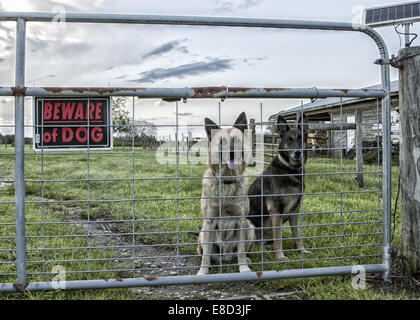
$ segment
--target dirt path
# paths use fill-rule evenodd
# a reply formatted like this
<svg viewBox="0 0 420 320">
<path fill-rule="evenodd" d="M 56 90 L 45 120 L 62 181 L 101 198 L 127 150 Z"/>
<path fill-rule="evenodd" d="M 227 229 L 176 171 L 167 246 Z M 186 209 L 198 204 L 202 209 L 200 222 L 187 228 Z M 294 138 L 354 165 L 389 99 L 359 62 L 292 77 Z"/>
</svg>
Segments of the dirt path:
<svg viewBox="0 0 420 320">
<path fill-rule="evenodd" d="M 114 265 L 115 269 L 133 269 L 137 271 L 130 273 L 130 277 L 151 277 L 185 275 L 193 275 L 196 271 L 197 263 L 197 257 L 183 258 L 176 258 L 176 251 L 155 246 L 146 245 L 136 242 L 134 249 L 129 247 L 133 245 L 133 240 L 132 236 L 119 235 L 121 232 L 121 223 L 108 222 L 99 219 L 89 225 L 89 233 L 98 235 L 92 238 L 91 246 L 120 246 L 125 248 L 118 249 L 119 256 L 114 261 Z M 239 283 L 222 283 L 182 285 L 159 287 L 150 287 L 132 288 L 133 293 L 140 296 L 144 299 L 160 299 L 183 300 L 197 299 L 214 300 L 220 299 L 249 300 L 297 299 L 302 298 L 298 292 L 269 292 L 258 286 L 253 282 L 241 282 Z M 83 221 L 80 214 L 82 209 L 75 207 L 68 207 L 66 210 L 66 215 L 69 220 L 76 221 Z M 84 223 L 79 223 L 75 227 L 82 228 L 87 232 L 88 224 Z M 133 255 L 138 258 L 133 262 L 131 258 Z"/>
</svg>

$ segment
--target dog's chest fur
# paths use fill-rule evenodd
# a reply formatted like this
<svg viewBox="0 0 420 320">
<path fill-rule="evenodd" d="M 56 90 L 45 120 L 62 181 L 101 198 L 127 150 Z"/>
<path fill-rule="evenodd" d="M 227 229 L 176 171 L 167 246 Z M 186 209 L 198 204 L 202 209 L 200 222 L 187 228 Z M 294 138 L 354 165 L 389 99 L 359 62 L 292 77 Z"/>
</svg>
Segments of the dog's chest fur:
<svg viewBox="0 0 420 320">
<path fill-rule="evenodd" d="M 237 216 L 247 214 L 248 212 L 249 201 L 247 197 L 248 180 L 246 177 L 240 178 L 236 178 L 235 183 L 226 184 L 224 183 L 219 184 L 219 180 L 211 169 L 208 169 L 204 175 L 202 198 L 201 203 L 203 212 L 206 212 L 208 217 L 229 216 Z M 228 197 L 232 195 L 232 198 Z M 221 180 L 223 181 L 223 176 Z"/>
<path fill-rule="evenodd" d="M 267 205 L 269 202 L 282 216 L 283 223 L 284 222 L 290 219 L 289 213 L 293 213 L 294 209 L 299 205 L 301 199 L 301 195 L 304 191 L 304 185 L 300 176 L 301 170 L 294 171 L 284 166 L 276 157 L 263 173 L 264 178 L 260 176 L 253 183 L 249 190 L 250 199 L 251 215 L 256 215 L 262 212 L 264 213 L 264 217 L 255 216 L 250 218 L 254 225 L 259 226 L 264 225 L 268 227 L 272 220 L 267 218 L 271 215 L 269 215 L 269 211 Z M 264 199 L 263 204 L 261 204 L 261 194 L 264 194 Z"/>
<path fill-rule="evenodd" d="M 243 216 L 248 214 L 249 208 L 249 201 L 247 196 L 248 180 L 246 177 L 242 178 L 236 178 L 237 182 L 228 184 L 223 183 L 219 184 L 219 180 L 211 169 L 208 169 L 204 175 L 203 186 L 203 190 L 201 202 L 201 209 L 207 218 L 213 218 L 216 224 L 215 229 L 215 243 L 217 244 L 213 249 L 224 254 L 223 260 L 229 261 L 234 256 L 227 253 L 236 253 L 238 244 L 235 241 L 239 238 L 240 218 L 229 219 L 225 217 Z"/>
<path fill-rule="evenodd" d="M 298 175 L 295 176 L 294 174 L 300 174 L 301 172 L 291 170 L 283 166 L 277 158 L 272 162 L 264 173 L 264 174 L 268 176 L 275 176 L 264 180 L 271 184 L 268 189 L 277 194 L 295 194 L 295 195 L 290 197 L 296 197 L 296 194 L 303 193 L 304 189 L 304 185 L 300 176 Z M 289 200 L 287 195 L 279 198 L 285 202 L 291 201 Z"/>
</svg>

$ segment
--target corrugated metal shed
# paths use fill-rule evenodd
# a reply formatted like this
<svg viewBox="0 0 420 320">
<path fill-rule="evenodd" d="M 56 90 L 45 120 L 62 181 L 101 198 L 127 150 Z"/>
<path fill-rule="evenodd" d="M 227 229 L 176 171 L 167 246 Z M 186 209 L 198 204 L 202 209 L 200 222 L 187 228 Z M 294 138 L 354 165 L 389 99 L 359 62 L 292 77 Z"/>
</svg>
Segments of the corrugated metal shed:
<svg viewBox="0 0 420 320">
<path fill-rule="evenodd" d="M 318 110 L 321 111 L 324 109 L 335 107 L 341 103 L 341 98 L 334 97 L 332 98 L 325 98 L 319 99 L 311 103 L 304 104 L 303 106 L 299 106 L 289 109 L 278 112 L 280 113 L 275 114 L 270 117 L 274 117 L 279 115 L 286 116 L 294 115 L 302 110 L 305 112 Z M 352 104 L 361 101 L 370 100 L 365 98 L 361 99 L 357 98 L 342 98 L 342 104 Z M 399 90 L 399 81 L 397 80 L 391 82 L 391 92 L 393 95 L 398 94 Z M 362 89 L 381 89 L 382 87 L 379 83 L 379 85 L 370 86 Z"/>
</svg>

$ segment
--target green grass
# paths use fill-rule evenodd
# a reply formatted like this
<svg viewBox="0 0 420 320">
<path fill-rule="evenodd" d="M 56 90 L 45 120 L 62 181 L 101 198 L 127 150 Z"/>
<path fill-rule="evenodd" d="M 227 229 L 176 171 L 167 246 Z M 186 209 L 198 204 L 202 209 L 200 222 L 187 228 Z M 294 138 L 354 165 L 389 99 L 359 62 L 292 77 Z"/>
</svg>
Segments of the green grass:
<svg viewBox="0 0 420 320">
<path fill-rule="evenodd" d="M 111 220 L 142 220 L 134 222 L 130 221 L 120 224 L 119 232 L 137 233 L 136 240 L 148 244 L 167 244 L 169 248 L 178 241 L 181 255 L 195 255 L 196 238 L 185 231 L 199 230 L 201 226 L 200 216 L 201 179 L 166 179 L 176 177 L 176 165 L 158 165 L 153 154 L 115 154 L 123 149 L 117 148 L 106 154 L 48 154 L 26 155 L 25 160 L 26 179 L 34 182 L 26 182 L 26 206 L 28 261 L 28 281 L 50 281 L 53 276 L 50 269 L 57 263 L 65 267 L 68 273 L 67 280 L 113 278 L 129 275 L 120 271 L 94 272 L 115 269 L 114 257 L 118 255 L 117 249 L 82 249 L 90 244 L 86 229 L 73 224 L 58 224 L 64 221 L 69 222 L 77 218 L 84 221 L 100 219 Z M 259 263 L 262 257 L 266 263 L 263 270 L 272 270 L 380 263 L 382 228 L 380 211 L 381 197 L 377 190 L 382 188 L 379 173 L 368 173 L 364 174 L 365 186 L 362 190 L 357 187 L 354 174 L 339 174 L 339 172 L 355 172 L 355 162 L 350 160 L 318 159 L 309 159 L 306 168 L 307 173 L 326 173 L 322 175 L 308 175 L 305 179 L 306 187 L 301 219 L 304 226 L 305 247 L 314 252 L 304 257 L 294 249 L 292 240 L 284 240 L 284 248 L 290 261 L 277 264 L 272 248 L 266 247 L 263 253 L 258 246 L 250 257 L 255 265 L 251 266 L 254 271 L 260 271 Z M 370 288 L 363 290 L 354 290 L 351 286 L 351 276 L 303 279 L 279 280 L 260 282 L 260 286 L 275 290 L 287 287 L 303 291 L 309 299 L 369 299 L 408 298 L 405 294 L 397 297 L 375 292 Z M 0 283 L 15 282 L 15 253 L 7 249 L 14 249 L 14 183 L 4 183 L 0 188 L 0 202 L 9 202 L 0 205 Z M 36 293 L 25 293 L 24 298 L 65 299 L 142 299 L 126 289 L 113 290 Z M 14 149 L 0 147 L 0 153 L 11 153 L 0 155 L 0 180 L 14 180 Z M 179 177 L 201 177 L 205 169 L 205 165 L 179 165 Z M 399 168 L 393 166 L 393 204 L 396 194 L 396 185 Z M 377 166 L 364 166 L 365 173 L 381 170 Z M 223 267 L 223 272 L 236 272 L 237 266 Z M 400 212 L 397 211 L 396 230 L 400 230 Z M 394 245 L 399 245 L 400 235 L 398 231 L 394 236 Z M 0 299 L 10 299 L 17 295 L 0 294 Z M 77 180 L 64 182 L 42 182 L 38 180 Z M 285 239 L 293 237 L 288 227 L 284 233 Z M 42 199 L 58 202 L 40 204 Z M 60 250 L 36 250 L 41 248 L 52 248 Z M 183 198 L 194 198 L 176 201 L 177 196 Z M 91 261 L 85 261 L 88 255 Z M 102 200 L 117 200 L 112 202 Z"/>
</svg>

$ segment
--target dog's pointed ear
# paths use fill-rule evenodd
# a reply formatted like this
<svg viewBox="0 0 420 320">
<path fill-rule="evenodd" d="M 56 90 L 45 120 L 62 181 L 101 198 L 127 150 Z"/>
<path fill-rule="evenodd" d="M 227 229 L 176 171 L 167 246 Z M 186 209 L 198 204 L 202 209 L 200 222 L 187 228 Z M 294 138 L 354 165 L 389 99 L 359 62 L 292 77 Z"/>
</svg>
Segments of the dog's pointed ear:
<svg viewBox="0 0 420 320">
<path fill-rule="evenodd" d="M 280 138 L 290 129 L 287 121 L 280 115 L 279 114 L 277 121 L 277 128 L 278 134 Z"/>
<path fill-rule="evenodd" d="M 237 128 L 243 132 L 247 129 L 248 129 L 248 125 L 246 113 L 244 112 L 242 112 L 239 116 L 235 122 L 233 126 Z"/>
<path fill-rule="evenodd" d="M 209 118 L 205 118 L 205 130 L 209 141 L 211 141 L 212 135 L 212 130 L 220 130 L 220 127 L 214 122 L 210 119 Z"/>
<path fill-rule="evenodd" d="M 298 125 L 297 128 L 300 132 L 302 129 L 303 126 L 303 133 L 306 137 L 308 135 L 309 127 L 308 120 L 305 114 L 304 114 L 302 115 L 301 115 L 298 121 Z"/>
</svg>

